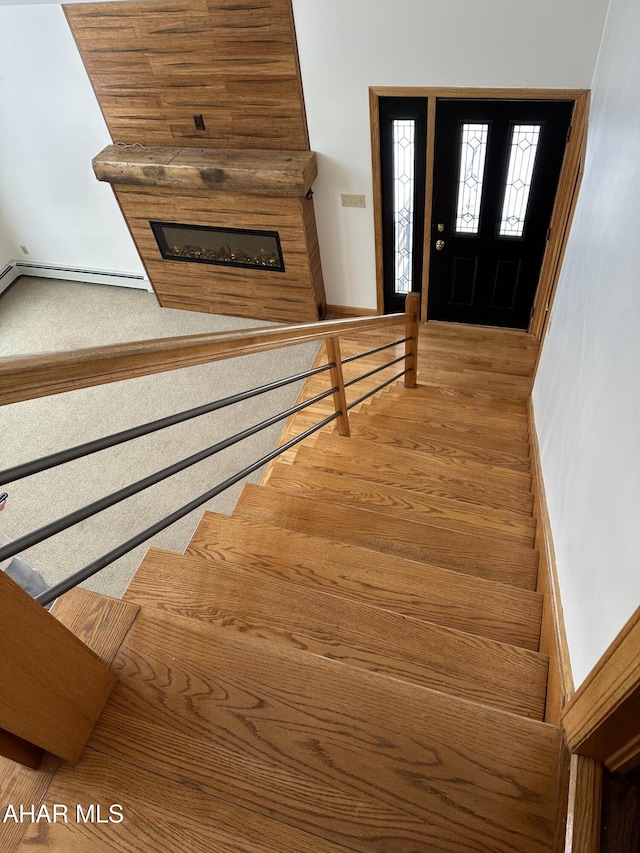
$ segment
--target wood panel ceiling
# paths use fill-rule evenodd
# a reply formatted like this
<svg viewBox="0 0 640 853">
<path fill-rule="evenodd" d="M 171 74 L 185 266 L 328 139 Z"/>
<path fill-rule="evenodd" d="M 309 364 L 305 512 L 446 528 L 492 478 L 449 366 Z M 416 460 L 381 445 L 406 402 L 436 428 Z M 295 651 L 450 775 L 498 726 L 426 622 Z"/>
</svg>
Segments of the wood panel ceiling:
<svg viewBox="0 0 640 853">
<path fill-rule="evenodd" d="M 114 142 L 152 146 L 188 146 L 226 148 L 309 149 L 291 0 L 150 0 L 146 2 L 123 2 L 74 4 L 63 7 Z M 205 130 L 196 129 L 193 115 L 203 115 Z"/>
</svg>

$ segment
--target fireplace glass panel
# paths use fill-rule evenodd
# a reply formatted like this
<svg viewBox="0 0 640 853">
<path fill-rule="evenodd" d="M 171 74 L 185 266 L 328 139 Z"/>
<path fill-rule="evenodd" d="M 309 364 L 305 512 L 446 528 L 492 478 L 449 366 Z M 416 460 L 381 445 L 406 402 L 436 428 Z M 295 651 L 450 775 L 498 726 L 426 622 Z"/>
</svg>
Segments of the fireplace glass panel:
<svg viewBox="0 0 640 853">
<path fill-rule="evenodd" d="M 167 223 L 150 221 L 151 226 L 163 258 L 173 260 L 277 271 L 285 271 L 278 232 L 190 225 L 175 223 Z"/>
</svg>

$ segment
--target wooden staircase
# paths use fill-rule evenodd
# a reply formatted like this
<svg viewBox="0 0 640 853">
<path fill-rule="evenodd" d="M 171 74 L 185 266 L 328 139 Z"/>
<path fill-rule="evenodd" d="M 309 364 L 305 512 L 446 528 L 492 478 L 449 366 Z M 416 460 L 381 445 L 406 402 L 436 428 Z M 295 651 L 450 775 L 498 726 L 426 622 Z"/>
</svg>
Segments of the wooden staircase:
<svg viewBox="0 0 640 853">
<path fill-rule="evenodd" d="M 535 347 L 526 335 L 475 330 L 463 333 L 437 326 L 421 338 L 420 386 L 412 391 L 393 385 L 351 415 L 351 439 L 327 430 L 272 465 L 260 486 L 247 484 L 231 517 L 206 513 L 184 556 L 151 549 L 126 593 L 124 606 L 140 608 L 113 661 L 119 681 L 80 764 L 56 770 L 43 803 L 100 804 L 103 823 L 43 822 L 28 824 L 13 850 L 43 849 L 63 853 L 182 850 L 224 853 L 335 853 L 345 852 L 540 853 L 555 850 L 561 738 L 559 729 L 544 722 L 548 659 L 538 651 L 544 598 L 536 590 L 537 569 L 526 410 Z M 109 806 L 122 805 L 123 822 L 109 821 Z"/>
</svg>

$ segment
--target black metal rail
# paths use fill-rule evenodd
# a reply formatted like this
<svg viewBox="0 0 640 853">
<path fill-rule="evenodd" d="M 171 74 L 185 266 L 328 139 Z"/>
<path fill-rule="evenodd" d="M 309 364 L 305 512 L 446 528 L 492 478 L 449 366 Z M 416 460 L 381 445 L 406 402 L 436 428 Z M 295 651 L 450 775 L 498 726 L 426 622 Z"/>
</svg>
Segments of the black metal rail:
<svg viewBox="0 0 640 853">
<path fill-rule="evenodd" d="M 141 425 L 107 436 L 7 469 L 0 471 L 0 484 L 6 484 L 74 460 L 183 422 L 221 409 L 329 370 L 334 364 L 330 363 L 250 390 L 233 395 Z"/>
<path fill-rule="evenodd" d="M 372 396 L 376 393 L 404 376 L 409 371 L 404 370 L 382 383 L 378 386 L 347 405 L 349 411 L 357 405 Z"/>
<path fill-rule="evenodd" d="M 13 556 L 20 552 L 64 531 L 86 519 L 146 489 L 191 466 L 220 452 L 303 409 L 333 394 L 337 389 L 333 387 L 329 390 L 260 422 L 213 445 L 119 490 L 19 538 L 0 548 L 0 561 Z"/>
<path fill-rule="evenodd" d="M 112 493 L 15 540 L 0 548 L 0 561 L 12 557 L 18 553 L 68 529 L 88 518 L 216 454 L 270 426 L 333 395 L 338 389 L 333 387 L 307 400 L 299 403 L 221 441 Z M 324 372 L 336 366 L 329 363 L 262 386 L 193 408 L 12 467 L 0 472 L 0 484 L 8 483 L 209 413 Z M 35 598 L 41 604 L 48 605 L 56 598 L 94 575 L 113 562 L 221 493 L 284 452 L 333 421 L 344 413 L 336 411 L 299 435 L 264 456 L 79 570 Z M 342 359 L 343 365 L 413 340 L 406 337 Z M 406 353 L 344 383 L 345 389 L 406 359 Z M 406 368 L 347 405 L 348 411 L 409 372 Z"/>
<path fill-rule="evenodd" d="M 405 359 L 404 355 L 399 357 L 380 366 L 375 368 L 360 376 L 345 383 L 345 388 L 350 386 L 383 370 L 384 370 Z"/>
<path fill-rule="evenodd" d="M 59 596 L 91 577 L 111 563 L 199 507 L 293 446 L 331 422 L 339 416 L 340 412 L 334 412 L 320 422 L 229 478 L 141 532 L 52 587 L 48 590 L 36 596 L 36 600 L 43 605 L 47 605 Z"/>
<path fill-rule="evenodd" d="M 411 340 L 411 338 L 404 338 L 394 342 L 376 347 L 351 356 L 341 359 L 343 365 L 350 362 L 360 359 L 366 356 L 371 355 L 407 342 Z"/>
</svg>

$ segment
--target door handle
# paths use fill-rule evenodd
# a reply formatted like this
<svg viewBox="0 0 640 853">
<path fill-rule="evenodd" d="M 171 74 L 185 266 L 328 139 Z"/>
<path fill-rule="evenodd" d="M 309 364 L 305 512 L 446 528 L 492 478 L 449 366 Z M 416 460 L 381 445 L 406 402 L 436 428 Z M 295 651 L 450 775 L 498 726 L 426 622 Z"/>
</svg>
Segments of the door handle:
<svg viewBox="0 0 640 853">
<path fill-rule="evenodd" d="M 435 245 L 436 251 L 442 251 L 445 245 L 445 241 L 440 239 L 436 241 Z"/>
</svg>

